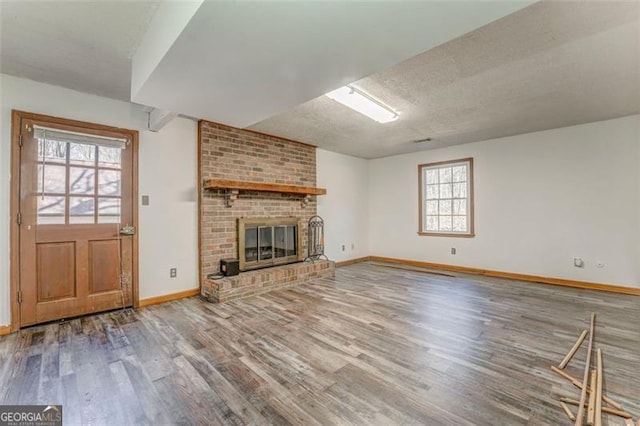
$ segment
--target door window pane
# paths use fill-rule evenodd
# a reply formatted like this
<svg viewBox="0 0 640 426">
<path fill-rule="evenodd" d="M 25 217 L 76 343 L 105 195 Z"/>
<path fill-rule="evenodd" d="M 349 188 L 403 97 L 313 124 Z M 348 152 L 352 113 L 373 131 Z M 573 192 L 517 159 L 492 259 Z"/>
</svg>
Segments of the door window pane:
<svg viewBox="0 0 640 426">
<path fill-rule="evenodd" d="M 100 146 L 98 149 L 98 164 L 100 167 L 121 168 L 121 150 L 117 148 L 106 147 Z"/>
<path fill-rule="evenodd" d="M 37 192 L 41 194 L 43 191 L 43 184 L 45 193 L 55 193 L 64 194 L 66 190 L 66 167 L 62 166 L 47 164 L 43 165 L 38 163 Z M 43 169 L 44 171 L 44 180 L 43 177 Z"/>
<path fill-rule="evenodd" d="M 92 166 L 95 165 L 96 157 L 96 146 L 92 145 L 76 143 L 69 143 L 70 154 L 69 156 L 71 164 Z"/>
<path fill-rule="evenodd" d="M 98 198 L 98 223 L 121 223 L 121 200 L 118 198 Z"/>
<path fill-rule="evenodd" d="M 37 224 L 96 224 L 122 223 L 122 172 L 123 150 L 119 148 L 100 146 L 62 134 L 55 134 L 56 140 L 51 140 L 39 136 L 37 140 L 38 158 L 36 162 L 37 181 L 35 185 L 37 190 Z M 255 255 L 257 261 L 258 253 L 258 230 L 255 229 Z M 53 138 L 54 134 L 50 134 L 37 135 Z"/>
<path fill-rule="evenodd" d="M 99 195 L 106 195 L 117 196 L 121 195 L 121 172 L 113 170 L 102 170 L 101 168 L 98 172 L 98 183 L 99 187 L 98 191 Z"/>
<path fill-rule="evenodd" d="M 37 196 L 37 224 L 65 224 L 65 196 Z"/>
<path fill-rule="evenodd" d="M 93 195 L 95 187 L 95 169 L 78 167 L 70 167 L 70 181 L 69 190 L 70 194 L 89 195 Z"/>
<path fill-rule="evenodd" d="M 89 197 L 70 197 L 69 222 L 71 224 L 90 223 L 94 223 L 95 203 L 95 198 Z"/>
<path fill-rule="evenodd" d="M 38 142 L 38 156 L 40 161 L 44 158 L 45 161 L 50 162 L 57 162 L 62 163 L 66 162 L 66 156 L 67 144 L 66 142 L 47 140 L 40 139 Z"/>
</svg>

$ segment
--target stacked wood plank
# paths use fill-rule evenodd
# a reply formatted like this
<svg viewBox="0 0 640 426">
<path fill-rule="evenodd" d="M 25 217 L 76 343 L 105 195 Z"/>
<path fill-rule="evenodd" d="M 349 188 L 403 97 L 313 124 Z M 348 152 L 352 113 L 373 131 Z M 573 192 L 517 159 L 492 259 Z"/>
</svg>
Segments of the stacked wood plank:
<svg viewBox="0 0 640 426">
<path fill-rule="evenodd" d="M 591 313 L 590 329 L 582 332 L 573 346 L 558 366 L 551 366 L 552 370 L 570 382 L 581 391 L 579 400 L 567 397 L 561 397 L 559 402 L 561 407 L 569 419 L 575 422 L 574 426 L 583 426 L 586 416 L 586 426 L 602 426 L 603 413 L 619 417 L 623 419 L 626 425 L 634 426 L 632 416 L 623 410 L 621 405 L 607 396 L 603 392 L 603 385 L 604 375 L 602 350 L 597 348 L 596 366 L 592 368 L 592 359 L 595 325 L 595 313 Z M 583 378 L 581 382 L 563 371 L 583 344 L 588 335 L 589 338 Z M 578 407 L 576 415 L 568 405 L 574 405 Z M 610 406 L 602 406 L 603 402 Z M 640 426 L 640 418 L 637 425 Z"/>
</svg>

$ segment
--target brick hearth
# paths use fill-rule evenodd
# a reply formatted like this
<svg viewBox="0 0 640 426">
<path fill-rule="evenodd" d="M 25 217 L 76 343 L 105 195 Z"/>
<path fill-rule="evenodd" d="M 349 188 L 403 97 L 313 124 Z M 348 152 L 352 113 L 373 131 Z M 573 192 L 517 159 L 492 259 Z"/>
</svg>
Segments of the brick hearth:
<svg viewBox="0 0 640 426">
<path fill-rule="evenodd" d="M 216 280 L 205 279 L 203 283 L 202 294 L 209 302 L 223 302 L 294 286 L 319 278 L 335 278 L 335 263 L 331 261 L 322 260 L 313 262 L 305 262 L 279 266 L 270 268 L 246 272 L 234 277 L 227 277 Z"/>
</svg>

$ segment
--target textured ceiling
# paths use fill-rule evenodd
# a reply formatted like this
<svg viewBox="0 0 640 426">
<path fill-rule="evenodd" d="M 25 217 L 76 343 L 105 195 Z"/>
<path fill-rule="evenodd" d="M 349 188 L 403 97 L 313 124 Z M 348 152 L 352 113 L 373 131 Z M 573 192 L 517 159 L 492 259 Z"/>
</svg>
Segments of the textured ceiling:
<svg viewBox="0 0 640 426">
<path fill-rule="evenodd" d="M 185 3 L 163 3 L 158 10 L 140 47 L 133 59 L 133 83 L 131 99 L 135 102 L 238 127 L 245 127 L 290 109 L 346 84 L 387 68 L 531 4 L 533 0 L 380 1 L 343 1 L 206 1 L 195 7 L 186 8 Z"/>
<path fill-rule="evenodd" d="M 400 112 L 400 118 L 395 123 L 379 124 L 323 96 L 305 103 L 291 110 L 253 125 L 250 129 L 311 143 L 325 149 L 366 158 L 373 158 L 607 119 L 640 112 L 640 2 L 539 2 L 394 66 L 358 81 L 354 85 L 368 92 Z M 433 138 L 432 142 L 413 143 L 423 138 Z"/>
<path fill-rule="evenodd" d="M 251 129 L 314 144 L 326 149 L 366 158 L 373 158 L 612 118 L 640 112 L 640 2 L 546 1 L 537 3 L 354 83 L 399 111 L 401 117 L 393 123 L 379 124 L 323 96 L 317 98 L 255 124 Z M 159 1 L 0 1 L 0 72 L 122 100 L 130 100 L 131 59 L 158 8 Z M 181 79 L 179 74 L 164 87 L 174 87 Z M 412 143 L 424 138 L 433 138 L 432 142 Z M 374 49 L 376 45 L 369 43 L 366 48 Z"/>
<path fill-rule="evenodd" d="M 158 5 L 158 1 L 0 1 L 0 72 L 94 94 L 128 101 L 130 97 L 131 59 Z"/>
</svg>

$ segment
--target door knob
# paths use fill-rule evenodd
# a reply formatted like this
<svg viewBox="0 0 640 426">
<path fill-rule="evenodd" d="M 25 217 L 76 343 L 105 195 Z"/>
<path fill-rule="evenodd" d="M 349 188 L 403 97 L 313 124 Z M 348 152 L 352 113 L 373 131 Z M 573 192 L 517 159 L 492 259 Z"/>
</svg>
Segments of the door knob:
<svg viewBox="0 0 640 426">
<path fill-rule="evenodd" d="M 135 227 L 133 226 L 125 226 L 120 229 L 120 234 L 123 235 L 134 235 L 135 233 Z"/>
</svg>

